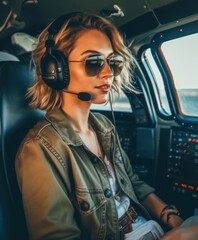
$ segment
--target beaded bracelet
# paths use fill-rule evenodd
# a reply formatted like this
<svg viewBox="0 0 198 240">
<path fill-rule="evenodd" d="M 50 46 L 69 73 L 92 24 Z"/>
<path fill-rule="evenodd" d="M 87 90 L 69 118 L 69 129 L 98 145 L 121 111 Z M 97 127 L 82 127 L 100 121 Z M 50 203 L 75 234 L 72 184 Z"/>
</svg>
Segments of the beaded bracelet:
<svg viewBox="0 0 198 240">
<path fill-rule="evenodd" d="M 166 205 L 162 210 L 160 214 L 159 220 L 160 218 L 161 222 L 163 217 L 167 212 L 167 218 L 166 222 L 168 223 L 169 220 L 171 215 L 175 215 L 179 216 L 180 214 L 176 207 L 173 205 Z"/>
</svg>

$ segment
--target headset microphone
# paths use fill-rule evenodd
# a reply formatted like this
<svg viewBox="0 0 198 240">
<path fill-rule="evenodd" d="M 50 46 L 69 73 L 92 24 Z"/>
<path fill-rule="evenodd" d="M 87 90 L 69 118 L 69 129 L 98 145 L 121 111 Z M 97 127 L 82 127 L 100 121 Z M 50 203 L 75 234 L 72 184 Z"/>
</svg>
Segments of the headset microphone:
<svg viewBox="0 0 198 240">
<path fill-rule="evenodd" d="M 72 94 L 77 95 L 78 99 L 82 100 L 83 101 L 89 101 L 94 98 L 93 97 L 91 94 L 90 94 L 86 92 L 81 92 L 77 93 L 65 90 L 63 90 L 64 92 Z"/>
</svg>

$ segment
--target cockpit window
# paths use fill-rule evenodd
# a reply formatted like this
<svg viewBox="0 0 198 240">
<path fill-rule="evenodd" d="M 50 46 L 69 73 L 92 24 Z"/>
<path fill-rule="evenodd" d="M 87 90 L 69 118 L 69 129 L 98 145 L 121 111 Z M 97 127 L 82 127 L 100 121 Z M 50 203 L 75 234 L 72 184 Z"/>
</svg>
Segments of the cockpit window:
<svg viewBox="0 0 198 240">
<path fill-rule="evenodd" d="M 179 35 L 181 36 L 174 35 L 178 38 L 169 39 L 162 35 L 156 37 L 155 45 L 145 50 L 142 56 L 142 60 L 145 68 L 148 74 L 150 79 L 152 80 L 154 92 L 159 111 L 165 116 L 171 116 L 172 114 L 183 117 L 181 119 L 186 119 L 189 117 L 198 117 L 198 70 L 197 72 L 198 64 L 198 33 L 192 33 L 188 35 Z M 172 104 L 175 112 L 171 112 L 169 103 Z"/>
<path fill-rule="evenodd" d="M 153 88 L 155 89 L 155 93 L 159 111 L 163 114 L 166 115 L 171 115 L 170 108 L 168 102 L 167 95 L 166 93 L 164 84 L 161 73 L 160 72 L 158 67 L 157 66 L 152 54 L 151 55 L 151 50 L 150 48 L 145 51 L 143 59 L 144 64 L 147 71 L 153 81 Z"/>
<path fill-rule="evenodd" d="M 113 100 L 113 102 L 112 106 L 114 111 L 128 112 L 132 112 L 131 106 L 127 97 L 124 93 L 121 95 L 116 94 Z M 91 105 L 91 109 L 96 110 L 111 110 L 111 109 L 109 101 L 107 104 L 93 104 Z"/>
<path fill-rule="evenodd" d="M 161 50 L 164 56 L 170 70 L 174 87 L 178 98 L 179 110 L 182 115 L 198 117 L 198 70 L 197 72 L 198 66 L 198 33 L 163 42 L 161 46 Z"/>
</svg>

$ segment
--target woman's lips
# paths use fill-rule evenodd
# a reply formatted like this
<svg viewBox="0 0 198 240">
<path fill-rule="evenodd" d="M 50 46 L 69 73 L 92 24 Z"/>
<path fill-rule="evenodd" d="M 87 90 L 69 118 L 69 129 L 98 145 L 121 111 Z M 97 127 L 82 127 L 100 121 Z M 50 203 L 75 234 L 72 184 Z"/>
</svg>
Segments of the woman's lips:
<svg viewBox="0 0 198 240">
<path fill-rule="evenodd" d="M 103 85 L 98 86 L 95 88 L 105 91 L 109 91 L 111 86 L 109 84 L 105 84 Z"/>
</svg>

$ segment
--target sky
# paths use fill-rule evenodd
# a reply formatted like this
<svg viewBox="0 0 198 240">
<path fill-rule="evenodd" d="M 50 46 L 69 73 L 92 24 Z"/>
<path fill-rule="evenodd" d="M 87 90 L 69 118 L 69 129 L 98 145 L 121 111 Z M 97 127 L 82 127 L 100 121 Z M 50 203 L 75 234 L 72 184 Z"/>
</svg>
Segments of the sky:
<svg viewBox="0 0 198 240">
<path fill-rule="evenodd" d="M 175 84 L 177 89 L 179 89 L 198 88 L 198 33 L 188 36 L 166 42 L 162 44 L 162 50 L 166 58 L 173 75 Z"/>
</svg>

